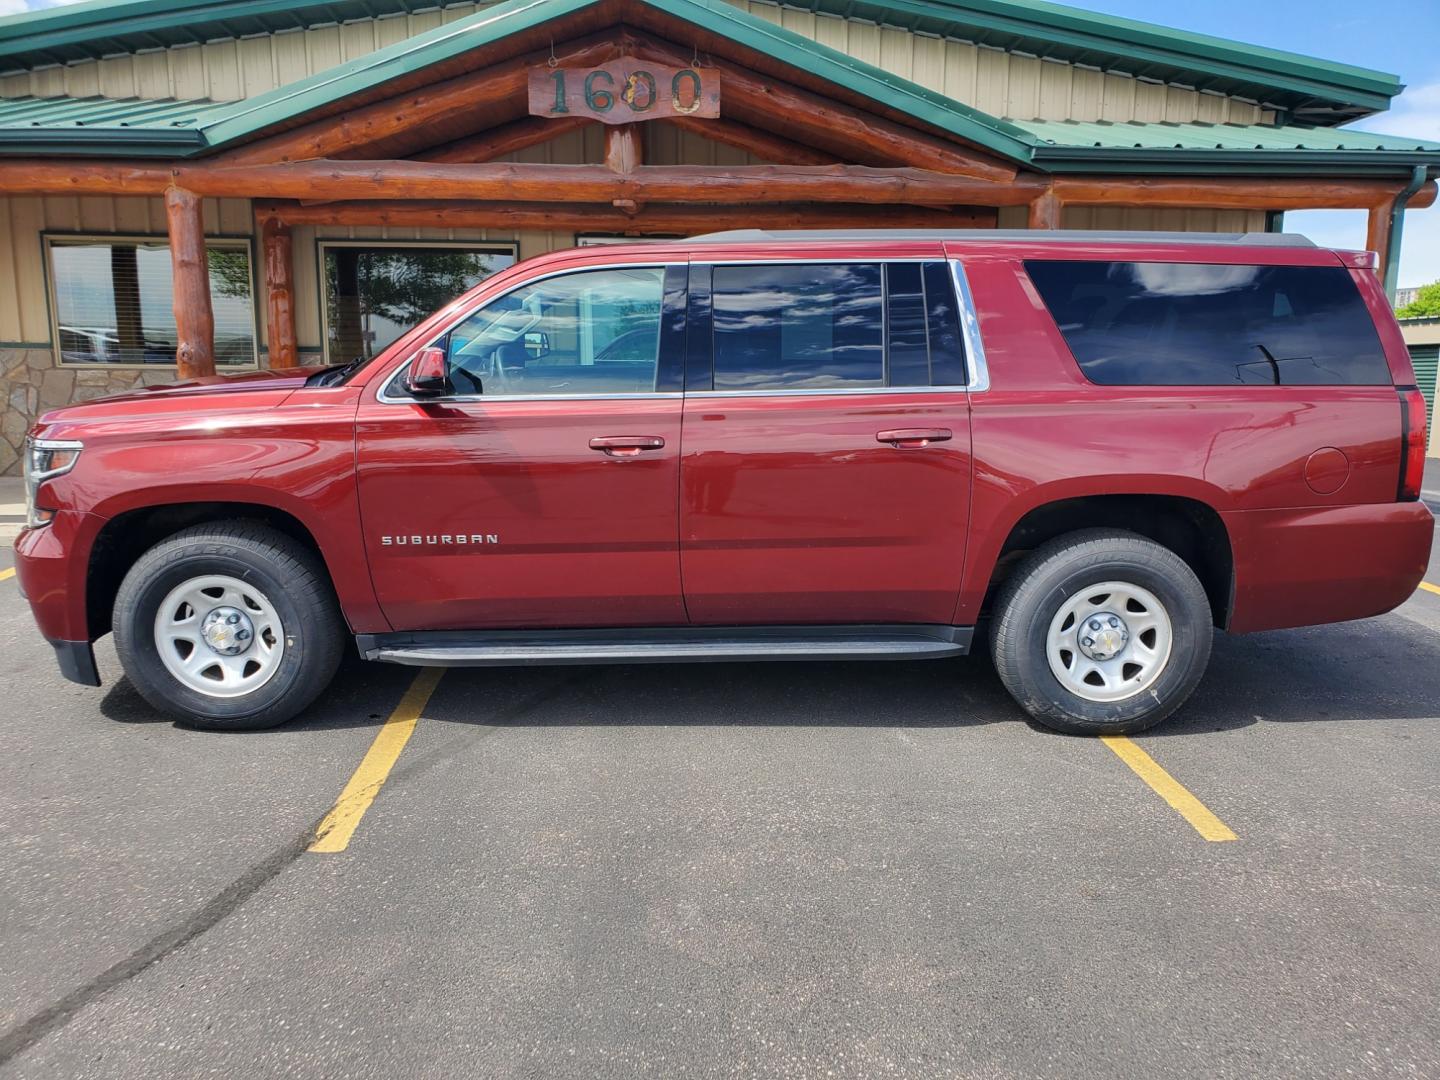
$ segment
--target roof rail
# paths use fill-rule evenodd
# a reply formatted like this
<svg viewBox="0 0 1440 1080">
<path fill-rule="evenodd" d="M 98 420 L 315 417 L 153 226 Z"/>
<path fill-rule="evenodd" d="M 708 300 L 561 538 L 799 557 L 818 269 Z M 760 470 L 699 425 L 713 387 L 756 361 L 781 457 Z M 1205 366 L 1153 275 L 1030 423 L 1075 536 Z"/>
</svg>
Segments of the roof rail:
<svg viewBox="0 0 1440 1080">
<path fill-rule="evenodd" d="M 1317 247 L 1309 238 L 1298 234 L 1279 233 L 1130 232 L 1124 231 L 1059 230 L 1049 231 L 1016 229 L 914 230 L 857 229 L 851 230 L 777 230 L 741 229 L 704 234 L 690 238 L 688 243 L 752 243 L 830 241 L 934 240 L 1001 243 L 1010 242 L 1082 243 L 1109 242 L 1169 244 L 1183 243 L 1224 244 L 1278 247 Z"/>
</svg>

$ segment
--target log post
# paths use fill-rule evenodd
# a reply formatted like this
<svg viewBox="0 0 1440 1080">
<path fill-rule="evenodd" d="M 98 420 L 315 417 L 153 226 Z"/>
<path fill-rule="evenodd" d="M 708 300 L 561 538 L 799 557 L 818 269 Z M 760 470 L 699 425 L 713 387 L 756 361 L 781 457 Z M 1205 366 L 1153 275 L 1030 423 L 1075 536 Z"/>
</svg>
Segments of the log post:
<svg viewBox="0 0 1440 1080">
<path fill-rule="evenodd" d="M 293 246 L 290 226 L 274 216 L 265 216 L 261 222 L 264 282 L 266 301 L 269 366 L 275 368 L 298 366 L 299 362 L 294 302 Z"/>
<path fill-rule="evenodd" d="M 614 173 L 627 175 L 643 164 L 643 136 L 640 123 L 632 123 L 605 127 L 605 165 Z"/>
<path fill-rule="evenodd" d="M 1042 193 L 1029 203 L 1028 228 L 1034 230 L 1055 230 L 1061 228 L 1062 204 L 1053 187 Z"/>
<path fill-rule="evenodd" d="M 1376 252 L 1378 256 L 1376 272 L 1383 279 L 1389 255 L 1391 201 L 1387 200 L 1371 206 L 1368 211 L 1366 250 Z"/>
<path fill-rule="evenodd" d="M 214 320 L 211 300 L 208 261 L 205 242 L 202 199 L 193 192 L 172 185 L 166 189 L 165 195 L 173 278 L 173 309 L 177 332 L 177 373 L 179 378 L 188 379 L 215 374 L 214 337 Z"/>
</svg>

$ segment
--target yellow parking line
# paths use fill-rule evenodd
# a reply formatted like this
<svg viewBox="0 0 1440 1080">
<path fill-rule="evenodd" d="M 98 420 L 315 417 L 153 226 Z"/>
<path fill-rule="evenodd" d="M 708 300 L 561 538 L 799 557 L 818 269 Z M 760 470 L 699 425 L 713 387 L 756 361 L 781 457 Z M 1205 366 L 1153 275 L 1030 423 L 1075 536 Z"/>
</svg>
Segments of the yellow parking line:
<svg viewBox="0 0 1440 1080">
<path fill-rule="evenodd" d="M 380 729 L 370 747 L 333 807 L 317 827 L 315 839 L 307 850 L 313 852 L 331 853 L 345 850 L 361 819 L 386 781 L 391 770 L 414 730 L 420 716 L 444 673 L 444 668 L 425 668 L 420 671 L 390 717 Z"/>
<path fill-rule="evenodd" d="M 1428 582 L 1422 581 L 1419 587 L 1424 590 L 1437 594 L 1440 594 L 1440 586 L 1435 585 Z"/>
<path fill-rule="evenodd" d="M 6 580 L 14 576 L 16 572 L 14 568 L 0 569 L 0 581 Z"/>
<path fill-rule="evenodd" d="M 1176 780 L 1138 745 L 1125 736 L 1101 736 L 1102 741 L 1128 766 L 1173 808 L 1183 816 L 1206 841 L 1235 841 L 1238 837 L 1188 790 Z"/>
</svg>

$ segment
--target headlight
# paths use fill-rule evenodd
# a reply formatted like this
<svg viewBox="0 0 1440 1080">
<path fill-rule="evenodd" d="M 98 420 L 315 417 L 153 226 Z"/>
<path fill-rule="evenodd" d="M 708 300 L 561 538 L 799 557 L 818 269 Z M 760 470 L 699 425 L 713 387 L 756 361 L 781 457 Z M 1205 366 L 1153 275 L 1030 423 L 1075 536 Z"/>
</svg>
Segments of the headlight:
<svg viewBox="0 0 1440 1080">
<path fill-rule="evenodd" d="M 41 484 L 46 481 L 69 472 L 78 460 L 83 444 L 77 441 L 34 439 L 27 439 L 23 468 L 26 494 L 27 525 L 32 528 L 47 524 L 53 518 L 53 510 L 42 509 L 36 505 L 36 495 Z"/>
</svg>

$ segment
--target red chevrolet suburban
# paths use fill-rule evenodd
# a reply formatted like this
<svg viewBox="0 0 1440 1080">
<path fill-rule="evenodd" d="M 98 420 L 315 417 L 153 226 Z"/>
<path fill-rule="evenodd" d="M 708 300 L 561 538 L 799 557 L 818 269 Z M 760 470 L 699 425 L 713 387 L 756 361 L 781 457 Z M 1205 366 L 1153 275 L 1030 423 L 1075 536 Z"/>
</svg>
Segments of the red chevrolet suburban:
<svg viewBox="0 0 1440 1080">
<path fill-rule="evenodd" d="M 367 659 L 418 666 L 947 657 L 965 653 L 984 626 L 1000 679 L 1038 722 L 1071 733 L 1131 733 L 1159 722 L 1187 700 L 1207 665 L 1214 627 L 1237 633 L 1376 616 L 1410 596 L 1427 564 L 1434 522 L 1419 500 L 1426 411 L 1370 254 L 1323 250 L 1296 236 L 966 232 L 728 233 L 669 243 L 570 250 L 525 262 L 486 281 L 365 363 L 198 379 L 56 410 L 36 423 L 28 448 L 29 525 L 16 540 L 19 580 L 67 678 L 99 686 L 92 642 L 111 630 L 126 674 L 153 706 L 199 728 L 261 728 L 291 719 L 327 687 L 349 635 Z"/>
</svg>

